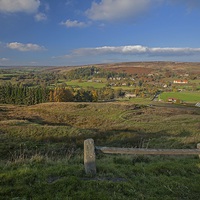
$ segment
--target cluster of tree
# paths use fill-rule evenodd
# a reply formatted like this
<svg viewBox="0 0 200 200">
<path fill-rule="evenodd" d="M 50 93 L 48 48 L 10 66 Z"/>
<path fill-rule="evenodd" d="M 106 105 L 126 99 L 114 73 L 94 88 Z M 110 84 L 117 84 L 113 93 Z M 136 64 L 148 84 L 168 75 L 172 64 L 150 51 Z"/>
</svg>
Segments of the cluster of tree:
<svg viewBox="0 0 200 200">
<path fill-rule="evenodd" d="M 52 84 L 60 82 L 59 81 L 59 79 L 63 79 L 64 78 L 63 75 L 56 72 L 38 71 L 28 72 L 30 71 L 25 71 L 25 73 L 23 73 L 19 70 L 8 69 L 6 70 L 0 70 L 0 74 L 2 74 L 2 76 L 0 78 L 1 80 L 6 81 L 17 82 L 18 84 L 22 84 L 30 87 L 40 85 L 46 85 L 48 86 Z"/>
<path fill-rule="evenodd" d="M 0 103 L 10 104 L 27 105 L 32 105 L 40 103 L 49 102 L 93 102 L 107 100 L 112 100 L 115 98 L 121 97 L 125 95 L 125 93 L 121 90 L 116 90 L 109 88 L 93 89 L 95 88 L 81 89 L 74 89 L 71 87 L 60 86 L 53 89 L 49 89 L 48 87 L 36 86 L 38 87 L 30 87 L 17 84 L 18 85 L 12 85 L 11 82 L 0 85 Z"/>
<path fill-rule="evenodd" d="M 71 80 L 80 79 L 87 79 L 92 77 L 99 72 L 97 68 L 95 67 L 82 67 L 80 68 L 74 69 L 69 71 L 65 76 L 67 77 L 65 78 Z"/>
<path fill-rule="evenodd" d="M 22 104 L 27 105 L 31 105 L 40 103 L 47 102 L 49 98 L 49 90 L 48 88 L 39 86 L 35 87 L 30 87 L 24 86 L 17 84 L 18 85 L 13 85 L 9 82 L 10 83 L 5 83 L 1 85 L 0 86 L 0 103 L 12 104 L 16 104 L 20 105 Z"/>
<path fill-rule="evenodd" d="M 93 67 L 85 67 L 79 68 L 72 70 L 69 71 L 65 76 L 66 79 L 71 80 L 83 79 L 86 80 L 93 78 L 103 78 L 118 77 L 122 77 L 124 78 L 129 76 L 125 73 L 119 73 L 106 70 L 104 70 L 104 69 L 92 66 Z"/>
<path fill-rule="evenodd" d="M 79 89 L 74 89 L 70 87 L 58 87 L 50 91 L 50 94 L 49 101 L 54 102 L 73 102 L 71 101 L 78 102 L 88 102 L 107 101 L 112 100 L 116 98 L 124 96 L 125 94 L 126 93 L 121 90 L 122 89 L 116 90 L 109 88 L 93 89 L 95 88 Z"/>
<path fill-rule="evenodd" d="M 49 97 L 49 101 L 52 102 L 68 102 L 73 101 L 74 98 L 73 91 L 71 88 L 59 87 L 56 88 L 52 90 L 50 90 Z"/>
</svg>

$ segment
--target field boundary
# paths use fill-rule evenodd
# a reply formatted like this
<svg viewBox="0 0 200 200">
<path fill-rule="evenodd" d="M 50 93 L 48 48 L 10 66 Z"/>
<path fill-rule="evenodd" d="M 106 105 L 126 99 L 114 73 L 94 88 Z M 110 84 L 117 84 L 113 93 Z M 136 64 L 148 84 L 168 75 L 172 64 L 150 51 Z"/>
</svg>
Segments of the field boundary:
<svg viewBox="0 0 200 200">
<path fill-rule="evenodd" d="M 106 154 L 119 154 L 138 155 L 199 155 L 199 159 L 200 157 L 200 143 L 197 144 L 197 149 L 155 149 L 135 148 L 125 148 L 107 147 L 103 147 L 97 146 L 95 147 L 93 139 L 88 139 L 84 141 L 84 162 L 85 170 L 86 174 L 96 174 L 96 151 Z"/>
</svg>

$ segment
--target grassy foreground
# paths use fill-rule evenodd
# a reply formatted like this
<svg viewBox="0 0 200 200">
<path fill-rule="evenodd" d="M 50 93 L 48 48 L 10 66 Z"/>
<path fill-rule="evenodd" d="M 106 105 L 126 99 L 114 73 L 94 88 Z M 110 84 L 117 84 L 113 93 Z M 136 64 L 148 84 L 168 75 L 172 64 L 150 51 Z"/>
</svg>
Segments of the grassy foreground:
<svg viewBox="0 0 200 200">
<path fill-rule="evenodd" d="M 103 146 L 156 148 L 196 148 L 196 144 L 200 141 L 199 126 L 200 128 L 200 108 L 176 107 L 175 105 L 165 106 L 159 105 L 151 107 L 137 104 L 120 102 L 122 103 L 49 103 L 36 105 L 27 107 L 23 106 L 0 105 L 0 179 L 0 195 L 2 199 L 171 199 L 199 199 L 200 193 L 199 187 L 200 179 L 200 161 L 198 156 L 136 156 L 108 155 L 97 154 L 97 175 L 93 177 L 85 175 L 83 161 L 83 140 L 89 138 L 93 138 L 96 145 Z"/>
</svg>

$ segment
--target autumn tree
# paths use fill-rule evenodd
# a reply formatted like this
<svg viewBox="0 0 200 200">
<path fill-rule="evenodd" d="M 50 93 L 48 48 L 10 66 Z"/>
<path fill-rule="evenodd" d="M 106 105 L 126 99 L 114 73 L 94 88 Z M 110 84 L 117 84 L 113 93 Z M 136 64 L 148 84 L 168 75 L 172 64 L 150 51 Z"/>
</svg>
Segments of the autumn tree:
<svg viewBox="0 0 200 200">
<path fill-rule="evenodd" d="M 73 96 L 74 98 L 72 91 L 68 88 L 60 87 L 58 87 L 54 89 L 53 96 L 53 101 L 58 102 L 68 102 L 73 101 Z"/>
</svg>

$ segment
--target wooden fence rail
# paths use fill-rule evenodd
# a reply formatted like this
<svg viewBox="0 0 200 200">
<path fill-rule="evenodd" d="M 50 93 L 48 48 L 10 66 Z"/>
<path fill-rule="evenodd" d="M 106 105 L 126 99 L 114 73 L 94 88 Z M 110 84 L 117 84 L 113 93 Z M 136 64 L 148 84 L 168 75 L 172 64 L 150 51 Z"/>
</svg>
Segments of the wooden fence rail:
<svg viewBox="0 0 200 200">
<path fill-rule="evenodd" d="M 149 155 L 195 155 L 195 154 L 199 155 L 200 153 L 200 149 L 153 149 L 135 148 L 122 148 L 104 147 L 95 147 L 95 149 L 99 150 L 103 153 L 110 154 L 130 154 Z"/>
<path fill-rule="evenodd" d="M 93 139 L 88 139 L 84 141 L 84 162 L 85 170 L 86 174 L 96 174 L 96 159 L 95 150 L 97 150 L 100 152 L 108 154 L 118 154 L 141 155 L 199 155 L 199 159 L 200 157 L 200 143 L 197 144 L 197 149 L 154 149 L 134 148 L 125 148 L 105 147 L 98 147 L 100 146 L 95 147 Z"/>
</svg>

